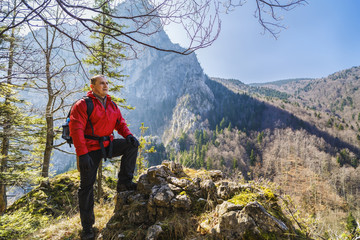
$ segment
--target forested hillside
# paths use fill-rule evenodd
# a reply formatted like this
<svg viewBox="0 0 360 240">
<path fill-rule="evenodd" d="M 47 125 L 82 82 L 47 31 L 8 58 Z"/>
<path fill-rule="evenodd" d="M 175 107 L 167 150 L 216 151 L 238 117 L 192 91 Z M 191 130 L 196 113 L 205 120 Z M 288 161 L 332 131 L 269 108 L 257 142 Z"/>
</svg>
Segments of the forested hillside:
<svg viewBox="0 0 360 240">
<path fill-rule="evenodd" d="M 320 79 L 286 82 L 278 85 L 274 84 L 267 84 L 263 86 L 290 94 L 291 94 L 289 100 L 294 103 L 313 110 L 314 112 L 318 112 L 317 117 L 320 121 L 318 126 L 334 133 L 330 128 L 337 128 L 345 131 L 340 131 L 346 134 L 339 134 L 347 136 L 343 139 L 358 146 L 357 135 L 353 135 L 354 131 L 346 131 L 348 129 L 355 130 L 355 132 L 359 132 L 360 116 L 360 108 L 358 103 L 360 99 L 359 89 L 360 85 L 360 67 L 354 67 L 349 69 L 343 70 L 332 74 L 326 77 Z M 326 120 L 325 126 L 323 126 L 323 120 Z"/>
<path fill-rule="evenodd" d="M 160 151 L 159 155 L 163 152 L 171 159 L 195 168 L 220 169 L 233 178 L 258 179 L 269 179 L 278 184 L 281 193 L 290 195 L 307 216 L 317 222 L 318 230 L 317 234 L 332 234 L 333 237 L 343 231 L 343 226 L 339 224 L 338 219 L 345 221 L 350 213 L 359 218 L 359 194 L 360 178 L 358 167 L 360 156 L 358 132 L 360 120 L 352 117 L 357 110 L 355 104 L 343 106 L 344 116 L 340 115 L 343 110 L 331 111 L 322 108 L 317 109 L 307 103 L 314 103 L 315 93 L 308 102 L 304 101 L 306 94 L 301 94 L 304 90 L 283 92 L 281 88 L 272 88 L 246 85 L 236 80 L 213 79 L 206 82 L 214 95 L 215 101 L 213 107 L 206 117 L 210 127 L 190 132 L 184 132 L 172 146 Z M 296 80 L 297 84 L 313 86 L 312 91 L 319 92 L 318 88 L 325 93 L 318 98 L 323 100 L 323 106 L 334 106 L 333 98 L 325 98 L 332 95 L 332 88 L 326 88 L 322 85 L 317 86 L 317 82 L 325 80 L 307 80 Z M 334 85 L 353 86 L 352 90 L 341 96 L 342 99 L 356 99 L 360 96 L 355 92 L 357 68 L 353 68 L 351 75 L 354 81 L 350 83 L 341 78 L 332 80 Z M 344 91 L 350 87 L 343 87 L 338 91 Z M 150 156 L 150 163 L 157 160 Z M 341 72 L 328 77 L 340 76 Z M 294 85 L 293 81 L 283 83 Z M 351 111 L 352 115 L 344 112 Z"/>
</svg>

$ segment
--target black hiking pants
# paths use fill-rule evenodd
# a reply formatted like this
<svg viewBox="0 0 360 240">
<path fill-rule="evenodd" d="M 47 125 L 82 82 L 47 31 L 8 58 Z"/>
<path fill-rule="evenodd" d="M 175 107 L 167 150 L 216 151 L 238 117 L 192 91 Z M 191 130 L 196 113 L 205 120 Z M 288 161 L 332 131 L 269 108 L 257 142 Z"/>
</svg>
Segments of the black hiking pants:
<svg viewBox="0 0 360 240">
<path fill-rule="evenodd" d="M 95 222 L 94 209 L 94 197 L 93 186 L 95 182 L 98 168 L 99 164 L 103 157 L 101 149 L 95 151 L 89 152 L 89 154 L 94 164 L 93 168 L 87 171 L 80 170 L 80 186 L 78 192 L 79 206 L 81 222 L 83 229 L 90 229 Z M 125 139 L 114 139 L 113 144 L 112 157 L 122 156 L 121 161 L 120 170 L 118 174 L 118 184 L 124 184 L 128 183 L 132 181 L 135 168 L 138 148 L 131 145 L 127 143 Z M 108 153 L 110 147 L 106 147 L 106 152 Z"/>
</svg>

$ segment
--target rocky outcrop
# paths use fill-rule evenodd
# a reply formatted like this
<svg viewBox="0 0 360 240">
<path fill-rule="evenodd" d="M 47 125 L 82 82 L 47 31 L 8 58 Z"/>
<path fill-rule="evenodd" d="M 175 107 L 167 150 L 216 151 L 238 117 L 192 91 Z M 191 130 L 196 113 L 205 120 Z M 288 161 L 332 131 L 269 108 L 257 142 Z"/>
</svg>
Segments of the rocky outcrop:
<svg viewBox="0 0 360 240">
<path fill-rule="evenodd" d="M 202 128 L 206 127 L 204 115 L 213 107 L 214 96 L 211 90 L 205 83 L 208 78 L 203 71 L 195 53 L 184 55 L 147 48 L 143 49 L 143 46 L 135 44 L 130 49 L 134 47 L 138 50 L 136 58 L 129 61 L 122 62 L 122 74 L 130 76 L 124 82 L 125 86 L 121 93 L 121 97 L 125 98 L 128 104 L 136 108 L 135 110 L 127 112 L 125 118 L 131 125 L 133 134 L 140 134 L 139 128 L 143 122 L 149 128 L 147 134 L 160 136 L 165 144 L 175 138 L 180 137 L 182 131 L 193 131 L 197 128 Z M 158 25 L 157 20 L 152 19 L 152 24 L 142 30 L 156 33 L 149 35 L 145 34 L 137 35 L 137 39 L 139 39 L 145 43 L 167 49 L 173 49 L 177 51 L 185 51 L 182 47 L 177 44 L 172 43 L 166 32 L 162 29 L 153 29 Z M 141 14 L 142 10 L 143 1 L 123 1 L 116 9 L 121 16 L 126 16 L 128 12 L 136 10 Z M 117 22 L 121 25 L 127 25 L 127 32 L 138 27 L 129 23 L 129 19 L 124 19 Z"/>
<path fill-rule="evenodd" d="M 292 225 L 290 220 L 286 218 L 278 204 L 278 198 L 270 189 L 252 184 L 242 184 L 223 179 L 221 171 L 212 171 L 185 169 L 180 165 L 174 162 L 164 161 L 162 165 L 150 167 L 144 174 L 139 177 L 137 190 L 121 192 L 117 196 L 114 214 L 104 230 L 100 233 L 99 239 L 199 239 L 298 239 L 302 238 Z"/>
</svg>

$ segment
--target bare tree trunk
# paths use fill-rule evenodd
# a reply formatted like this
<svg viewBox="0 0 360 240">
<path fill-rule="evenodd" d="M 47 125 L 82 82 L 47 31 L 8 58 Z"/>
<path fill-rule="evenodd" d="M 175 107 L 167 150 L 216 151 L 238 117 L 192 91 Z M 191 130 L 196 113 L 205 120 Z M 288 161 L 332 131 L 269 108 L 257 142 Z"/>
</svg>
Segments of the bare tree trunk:
<svg viewBox="0 0 360 240">
<path fill-rule="evenodd" d="M 54 93 L 52 87 L 52 79 L 50 70 L 50 66 L 52 45 L 54 41 L 56 33 L 54 31 L 52 38 L 52 40 L 49 47 L 48 40 L 48 36 L 47 39 L 47 45 L 48 47 L 46 52 L 43 53 L 45 53 L 46 63 L 46 74 L 47 86 L 48 100 L 45 113 L 46 121 L 46 142 L 43 161 L 42 171 L 41 176 L 45 178 L 49 176 L 49 169 L 52 150 L 53 148 L 54 130 L 53 115 L 52 108 L 54 100 Z M 48 31 L 47 29 L 47 33 L 48 35 Z"/>
<path fill-rule="evenodd" d="M 49 175 L 49 168 L 50 162 L 53 146 L 54 131 L 53 128 L 53 117 L 51 113 L 51 107 L 49 112 L 48 108 L 47 106 L 46 113 L 46 121 L 47 127 L 46 136 L 46 144 L 44 153 L 43 164 L 42 172 L 41 176 L 44 177 L 48 177 Z M 48 104 L 52 104 L 52 99 L 51 101 L 49 97 Z"/>
<path fill-rule="evenodd" d="M 53 148 L 54 128 L 53 124 L 53 120 L 52 105 L 54 100 L 53 96 L 53 92 L 51 86 L 51 80 L 48 78 L 48 100 L 45 114 L 46 118 L 46 142 L 43 161 L 42 176 L 43 177 L 48 177 L 49 175 L 49 168 L 52 150 Z M 49 68 L 50 67 L 46 66 L 47 77 L 51 76 L 49 74 L 48 76 L 49 70 L 48 72 Z M 50 66 L 50 62 L 46 64 Z M 49 58 L 47 58 L 47 62 L 49 60 Z"/>
<path fill-rule="evenodd" d="M 102 161 L 101 159 L 98 169 L 98 176 L 97 180 L 98 184 L 97 199 L 99 202 L 102 196 L 103 189 L 102 188 L 102 171 L 103 173 L 102 165 Z M 101 67 L 101 74 L 104 75 L 105 73 L 104 60 L 105 62 L 104 57 L 102 57 L 101 62 L 102 62 Z M 101 44 L 102 52 L 105 52 L 105 37 L 104 35 Z M 105 23 L 104 16 L 103 17 L 103 23 Z"/>
<path fill-rule="evenodd" d="M 5 121 L 3 128 L 3 134 L 1 150 L 1 157 L 2 155 L 0 169 L 1 173 L 6 172 L 7 168 L 8 155 L 9 151 L 10 141 L 9 137 L 11 130 L 12 125 L 11 114 L 8 112 L 5 116 Z M 7 77 L 7 84 L 11 84 L 12 76 L 12 72 L 14 61 L 15 36 L 15 30 L 13 27 L 11 34 L 9 50 L 9 57 Z M 0 181 L 0 215 L 3 214 L 7 207 L 6 184 L 5 180 Z M 5 97 L 5 107 L 10 105 L 9 99 L 10 97 L 10 93 L 7 93 Z"/>
<path fill-rule="evenodd" d="M 8 134 L 10 130 L 10 125 L 8 121 L 4 126 L 3 129 L 3 133 L 4 135 L 2 141 L 2 147 L 1 152 L 2 156 L 1 161 L 1 173 L 5 172 L 7 168 L 8 153 L 9 147 L 9 139 Z M 0 215 L 2 215 L 6 209 L 7 207 L 6 184 L 5 180 L 0 181 Z"/>
<path fill-rule="evenodd" d="M 98 178 L 97 180 L 98 184 L 97 199 L 99 202 L 102 196 L 102 159 L 99 164 L 98 171 Z"/>
</svg>

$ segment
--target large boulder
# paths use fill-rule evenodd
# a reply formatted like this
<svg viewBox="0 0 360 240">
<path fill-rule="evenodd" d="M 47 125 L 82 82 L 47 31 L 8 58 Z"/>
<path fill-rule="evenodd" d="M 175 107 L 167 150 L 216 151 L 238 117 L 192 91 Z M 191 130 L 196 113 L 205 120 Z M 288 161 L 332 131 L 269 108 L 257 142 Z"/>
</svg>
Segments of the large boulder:
<svg viewBox="0 0 360 240">
<path fill-rule="evenodd" d="M 101 239 L 182 239 L 186 238 L 199 239 L 297 239 L 297 235 L 290 221 L 285 217 L 277 203 L 278 199 L 274 193 L 263 187 L 258 187 L 253 184 L 242 184 L 223 179 L 222 171 L 189 170 L 174 162 L 164 161 L 162 165 L 152 167 L 139 177 L 137 190 L 121 192 L 116 197 L 116 202 L 114 214 L 101 234 Z M 276 211 L 276 216 L 272 215 Z"/>
<path fill-rule="evenodd" d="M 273 216 L 258 202 L 254 201 L 249 203 L 244 207 L 240 205 L 236 205 L 232 203 L 225 202 L 218 206 L 216 210 L 220 217 L 219 222 L 212 230 L 212 233 L 221 238 L 230 239 L 269 239 L 268 236 L 276 236 L 281 239 L 287 239 L 287 235 L 289 232 L 289 227 L 282 221 Z"/>
</svg>

